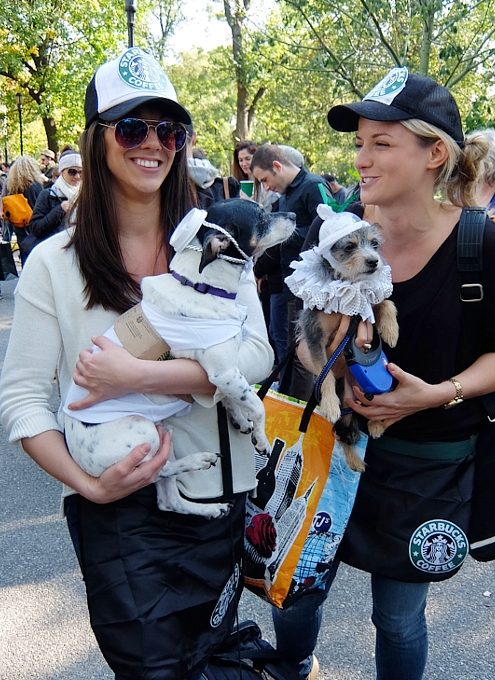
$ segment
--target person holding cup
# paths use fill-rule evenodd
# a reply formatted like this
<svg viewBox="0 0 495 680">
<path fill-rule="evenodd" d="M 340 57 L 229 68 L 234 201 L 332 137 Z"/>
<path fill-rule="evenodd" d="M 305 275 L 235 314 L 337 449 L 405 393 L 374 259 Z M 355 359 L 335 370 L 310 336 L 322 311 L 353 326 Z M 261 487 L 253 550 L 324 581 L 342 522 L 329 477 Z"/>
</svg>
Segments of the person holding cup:
<svg viewBox="0 0 495 680">
<path fill-rule="evenodd" d="M 246 199 L 257 201 L 267 212 L 272 212 L 272 205 L 279 199 L 279 194 L 272 191 L 266 190 L 262 184 L 256 181 L 251 171 L 251 162 L 254 154 L 258 148 L 257 144 L 248 140 L 240 141 L 235 147 L 232 174 L 239 181 L 241 188 L 240 197 Z"/>
</svg>

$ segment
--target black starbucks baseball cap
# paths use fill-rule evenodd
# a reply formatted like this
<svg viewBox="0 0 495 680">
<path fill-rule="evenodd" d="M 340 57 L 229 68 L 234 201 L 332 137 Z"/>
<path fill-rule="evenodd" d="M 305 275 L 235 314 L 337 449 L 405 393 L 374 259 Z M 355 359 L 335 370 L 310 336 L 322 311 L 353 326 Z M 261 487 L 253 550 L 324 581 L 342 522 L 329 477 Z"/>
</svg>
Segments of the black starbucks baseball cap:
<svg viewBox="0 0 495 680">
<path fill-rule="evenodd" d="M 445 132 L 461 147 L 464 142 L 464 137 L 459 110 L 455 101 L 448 89 L 428 77 L 410 73 L 406 67 L 393 68 L 360 102 L 332 107 L 328 114 L 328 122 L 333 129 L 344 132 L 357 131 L 359 117 L 371 120 L 389 122 L 413 119 L 418 119 L 431 124 Z"/>
</svg>

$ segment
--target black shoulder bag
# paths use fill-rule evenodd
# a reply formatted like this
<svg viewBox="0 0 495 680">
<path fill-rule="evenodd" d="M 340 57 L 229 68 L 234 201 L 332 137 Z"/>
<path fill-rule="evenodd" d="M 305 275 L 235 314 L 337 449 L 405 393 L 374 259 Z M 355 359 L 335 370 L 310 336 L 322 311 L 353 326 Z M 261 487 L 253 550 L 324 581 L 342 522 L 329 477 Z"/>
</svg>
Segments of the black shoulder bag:
<svg viewBox="0 0 495 680">
<path fill-rule="evenodd" d="M 475 460 L 475 469 L 471 519 L 469 531 L 470 553 L 475 560 L 483 562 L 495 560 L 495 392 L 481 397 L 487 413 L 487 421 L 482 427 L 478 437 Z M 482 336 L 481 315 L 481 303 L 483 299 L 483 287 L 480 274 L 483 270 L 483 239 L 487 210 L 479 207 L 469 207 L 463 209 L 459 226 L 457 250 L 457 269 L 461 274 L 462 282 L 460 295 L 463 303 L 463 323 L 468 341 L 474 356 L 479 356 Z"/>
</svg>

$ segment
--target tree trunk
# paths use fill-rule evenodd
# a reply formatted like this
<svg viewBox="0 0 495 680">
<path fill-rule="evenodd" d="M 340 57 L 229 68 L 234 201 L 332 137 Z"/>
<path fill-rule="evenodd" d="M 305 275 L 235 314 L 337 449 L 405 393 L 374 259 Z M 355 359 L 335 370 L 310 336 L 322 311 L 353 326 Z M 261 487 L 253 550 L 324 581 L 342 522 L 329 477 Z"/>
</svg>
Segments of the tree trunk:
<svg viewBox="0 0 495 680">
<path fill-rule="evenodd" d="M 238 141 L 249 139 L 250 135 L 250 127 L 248 120 L 249 109 L 248 102 L 248 92 L 243 83 L 238 80 L 237 83 L 237 95 L 236 118 L 236 127 L 233 133 L 234 139 Z"/>
<path fill-rule="evenodd" d="M 57 135 L 57 130 L 55 122 L 53 118 L 43 117 L 43 123 L 47 139 L 47 147 L 55 153 L 57 153 L 59 148 L 58 144 Z"/>
<path fill-rule="evenodd" d="M 242 6 L 240 0 L 224 0 L 225 15 L 232 33 L 232 43 L 237 89 L 236 125 L 233 135 L 234 141 L 241 141 L 250 138 L 252 125 L 254 121 L 254 116 L 257 103 L 265 91 L 265 88 L 260 88 L 249 105 L 249 93 L 245 83 L 247 79 L 244 66 L 244 57 L 242 39 L 242 30 L 245 17 L 252 0 L 243 0 Z"/>
<path fill-rule="evenodd" d="M 428 2 L 422 2 L 422 10 L 423 20 L 422 35 L 420 53 L 420 62 L 418 72 L 421 75 L 428 76 L 429 65 L 435 20 L 435 15 L 438 7 L 436 2 L 426 1 Z"/>
</svg>

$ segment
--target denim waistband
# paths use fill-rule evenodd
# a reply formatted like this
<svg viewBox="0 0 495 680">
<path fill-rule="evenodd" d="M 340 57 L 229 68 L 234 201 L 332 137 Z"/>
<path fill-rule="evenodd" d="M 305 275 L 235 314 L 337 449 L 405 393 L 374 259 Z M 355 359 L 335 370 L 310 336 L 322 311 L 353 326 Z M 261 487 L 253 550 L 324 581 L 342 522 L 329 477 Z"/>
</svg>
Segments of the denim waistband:
<svg viewBox="0 0 495 680">
<path fill-rule="evenodd" d="M 380 450 L 420 458 L 434 460 L 453 460 L 463 458 L 475 453 L 477 439 L 478 435 L 474 435 L 466 440 L 454 442 L 417 442 L 385 436 L 375 440 L 370 438 L 368 446 L 375 450 Z"/>
</svg>

